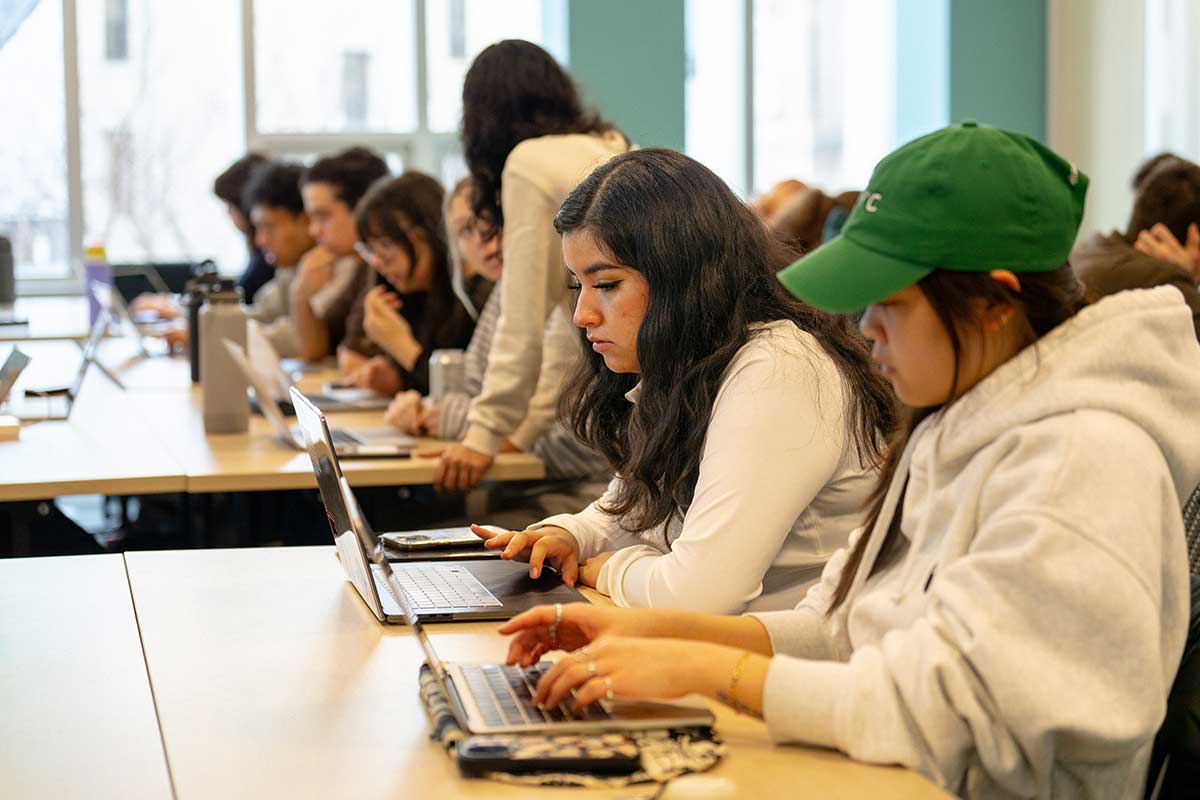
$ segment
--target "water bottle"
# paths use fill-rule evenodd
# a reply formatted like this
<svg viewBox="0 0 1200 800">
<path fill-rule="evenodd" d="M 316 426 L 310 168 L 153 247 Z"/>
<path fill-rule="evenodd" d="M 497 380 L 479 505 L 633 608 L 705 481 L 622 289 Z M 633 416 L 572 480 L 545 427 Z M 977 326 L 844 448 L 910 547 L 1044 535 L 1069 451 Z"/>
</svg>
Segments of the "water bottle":
<svg viewBox="0 0 1200 800">
<path fill-rule="evenodd" d="M 242 295 L 241 290 L 232 279 L 224 279 L 210 290 L 199 313 L 200 371 L 204 428 L 207 433 L 233 433 L 244 432 L 248 429 L 249 405 L 247 394 L 247 380 L 222 343 L 225 338 L 245 348 L 247 340 L 247 318 L 241 303 Z"/>
<path fill-rule="evenodd" d="M 186 312 L 188 351 L 191 379 L 193 383 L 200 383 L 200 351 L 199 312 L 209 291 L 220 282 L 212 262 L 205 262 L 197 266 L 192 277 L 185 285 L 185 289 L 180 301 Z"/>
<path fill-rule="evenodd" d="M 105 248 L 102 244 L 94 244 L 86 248 L 84 256 L 84 288 L 88 303 L 89 315 L 89 328 L 94 325 L 101 310 L 100 304 L 93 287 L 100 283 L 111 288 L 113 284 L 113 276 L 111 267 L 107 260 Z"/>
<path fill-rule="evenodd" d="M 465 391 L 465 352 L 460 349 L 438 349 L 431 353 L 429 363 L 429 398 L 439 400 L 449 393 L 460 393 Z"/>
<path fill-rule="evenodd" d="M 13 251 L 11 241 L 4 236 L 0 236 L 0 305 L 15 303 L 15 279 Z"/>
</svg>

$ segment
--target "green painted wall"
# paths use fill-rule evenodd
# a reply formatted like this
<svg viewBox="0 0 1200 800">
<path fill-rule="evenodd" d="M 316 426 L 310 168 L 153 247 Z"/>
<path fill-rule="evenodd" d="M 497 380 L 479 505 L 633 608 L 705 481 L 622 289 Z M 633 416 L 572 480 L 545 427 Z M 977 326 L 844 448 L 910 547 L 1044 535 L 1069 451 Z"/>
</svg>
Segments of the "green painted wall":
<svg viewBox="0 0 1200 800">
<path fill-rule="evenodd" d="M 684 0 L 569 0 L 567 58 L 571 73 L 581 86 L 587 100 L 640 145 L 683 149 L 685 133 L 684 91 L 686 62 Z"/>
<path fill-rule="evenodd" d="M 1046 0 L 897 0 L 897 78 L 896 139 L 899 144 L 947 124 L 969 119 L 1019 131 L 1044 140 L 1046 124 Z"/>
<path fill-rule="evenodd" d="M 1046 128 L 1046 73 L 1047 21 L 1046 0 L 951 0 L 949 17 L 950 51 L 949 121 L 956 122 L 970 118 L 1024 133 L 1044 141 Z"/>
</svg>

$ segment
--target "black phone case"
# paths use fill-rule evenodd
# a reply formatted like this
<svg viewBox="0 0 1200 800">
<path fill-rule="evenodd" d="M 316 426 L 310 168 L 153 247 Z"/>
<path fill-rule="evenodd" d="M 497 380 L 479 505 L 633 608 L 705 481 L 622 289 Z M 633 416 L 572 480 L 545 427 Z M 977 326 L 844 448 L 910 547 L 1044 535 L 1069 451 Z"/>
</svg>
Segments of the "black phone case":
<svg viewBox="0 0 1200 800">
<path fill-rule="evenodd" d="M 572 773 L 618 775 L 628 775 L 640 769 L 640 752 L 635 741 L 621 733 L 588 734 L 492 734 L 471 736 L 457 744 L 457 759 L 460 770 L 465 776 L 478 776 L 488 772 L 502 772 L 516 774 L 541 773 Z"/>
</svg>

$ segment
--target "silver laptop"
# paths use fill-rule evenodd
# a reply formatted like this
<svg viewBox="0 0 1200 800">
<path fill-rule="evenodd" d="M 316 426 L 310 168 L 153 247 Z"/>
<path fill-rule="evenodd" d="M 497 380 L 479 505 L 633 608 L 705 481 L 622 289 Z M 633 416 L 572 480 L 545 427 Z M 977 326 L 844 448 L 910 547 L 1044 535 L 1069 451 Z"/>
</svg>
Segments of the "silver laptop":
<svg viewBox="0 0 1200 800">
<path fill-rule="evenodd" d="M 4 363 L 0 368 L 0 407 L 4 403 L 21 373 L 31 360 L 27 355 L 14 346 Z"/>
<path fill-rule="evenodd" d="M 24 421 L 63 420 L 68 419 L 81 388 L 89 367 L 95 360 L 100 341 L 104 335 L 109 322 L 109 312 L 102 308 L 93 325 L 82 351 L 82 360 L 72 385 L 64 387 L 42 388 L 26 388 L 21 396 L 13 397 L 7 412 Z M 120 387 L 119 381 L 106 371 L 110 378 Z"/>
<path fill-rule="evenodd" d="M 258 371 L 269 394 L 255 398 L 260 405 L 269 397 L 286 416 L 294 414 L 290 400 L 289 391 L 294 382 L 290 373 L 284 368 L 283 361 L 257 322 L 250 320 L 247 326 L 247 356 L 249 363 Z M 357 411 L 386 409 L 392 398 L 365 388 L 328 386 L 320 393 L 309 393 L 307 398 L 323 411 Z"/>
<path fill-rule="evenodd" d="M 566 700 L 558 708 L 539 708 L 532 700 L 539 679 L 552 665 L 544 660 L 527 668 L 496 663 L 451 663 L 440 660 L 423 627 L 424 614 L 411 601 L 411 594 L 399 571 L 389 564 L 377 538 L 363 528 L 338 538 L 355 537 L 354 549 L 362 554 L 373 553 L 370 566 L 385 585 L 421 644 L 428 664 L 449 702 L 456 719 L 464 730 L 473 734 L 539 732 L 562 732 L 672 728 L 679 727 L 712 726 L 714 715 L 704 706 L 618 699 L 599 701 L 574 712 Z"/>
<path fill-rule="evenodd" d="M 411 436 L 404 434 L 389 426 L 365 428 L 335 429 L 331 431 L 336 454 L 342 457 L 408 457 L 416 446 L 416 440 Z M 305 443 L 299 427 L 291 428 L 276 403 L 270 400 L 263 402 L 262 398 L 270 398 L 270 390 L 262 373 L 251 364 L 244 349 L 232 340 L 224 339 L 224 344 L 235 363 L 247 379 L 259 403 L 262 413 L 271 425 L 278 439 L 294 449 L 305 450 Z"/>
<path fill-rule="evenodd" d="M 92 282 L 91 287 L 92 295 L 101 308 L 109 310 L 111 321 L 116 323 L 121 330 L 123 335 L 131 339 L 136 343 L 140 357 L 150 357 L 150 353 L 145 346 L 141 330 L 131 317 L 128 306 L 120 292 L 111 284 L 100 282 Z"/>
<path fill-rule="evenodd" d="M 395 564 L 394 571 L 425 619 L 445 621 L 492 619 L 506 619 L 535 606 L 547 603 L 585 601 L 579 592 L 565 585 L 553 570 L 545 570 L 539 579 L 531 579 L 527 564 L 499 559 L 480 552 L 478 558 L 449 562 L 441 559 L 422 561 L 406 558 Z M 360 596 L 381 622 L 404 623 L 404 617 L 382 578 L 369 565 L 369 554 L 356 544 L 357 538 L 342 536 L 345 531 L 359 531 L 373 540 L 377 538 L 358 508 L 357 502 L 344 479 L 330 440 L 323 415 L 294 389 L 293 398 L 328 520 L 343 566 Z"/>
</svg>

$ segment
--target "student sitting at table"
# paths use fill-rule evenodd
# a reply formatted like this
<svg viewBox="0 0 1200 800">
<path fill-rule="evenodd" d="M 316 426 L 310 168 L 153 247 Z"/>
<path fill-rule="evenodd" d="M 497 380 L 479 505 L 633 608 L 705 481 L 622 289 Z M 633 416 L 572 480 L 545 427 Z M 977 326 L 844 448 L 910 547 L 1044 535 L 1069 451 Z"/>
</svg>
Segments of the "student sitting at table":
<svg viewBox="0 0 1200 800">
<path fill-rule="evenodd" d="M 250 216 L 250 210 L 243 202 L 245 188 L 253 172 L 270 161 L 269 157 L 251 151 L 233 163 L 214 180 L 213 192 L 225 205 L 228 214 L 235 227 L 245 237 L 250 260 L 238 278 L 237 285 L 242 289 L 244 302 L 250 303 L 255 300 L 258 290 L 272 277 L 273 271 L 262 250 L 256 243 L 254 226 Z"/>
<path fill-rule="evenodd" d="M 299 356 L 312 362 L 332 353 L 347 336 L 347 318 L 366 290 L 372 273 L 356 253 L 357 232 L 353 215 L 353 208 L 374 182 L 388 173 L 387 165 L 380 156 L 365 148 L 354 147 L 319 159 L 301 176 L 300 189 L 310 224 L 310 232 L 317 245 L 302 258 L 290 288 L 290 314 L 296 331 Z M 339 349 L 339 366 L 348 371 L 361 365 L 366 358 L 347 349 Z"/>
<path fill-rule="evenodd" d="M 513 487 L 506 482 L 491 491 L 489 520 L 497 522 L 496 509 L 505 509 L 505 524 L 512 524 L 517 514 L 540 508 L 522 520 L 522 524 L 536 521 L 549 514 L 579 510 L 600 493 L 594 482 L 608 480 L 608 462 L 554 420 L 563 384 L 579 357 L 580 346 L 565 314 L 556 310 L 547 321 L 538 387 L 530 401 L 526 421 L 506 440 L 505 449 L 534 452 L 544 463 L 548 480 Z M 465 383 L 463 391 L 451 392 L 439 398 L 424 397 L 416 390 L 396 395 L 384 418 L 404 432 L 446 440 L 459 440 L 466 433 L 469 404 L 480 390 L 501 309 L 503 259 L 502 232 L 485 239 L 471 209 L 471 182 L 466 180 L 457 185 L 446 207 L 451 270 L 456 279 L 468 271 L 497 285 L 483 305 L 465 355 Z M 467 295 L 465 290 L 461 302 L 474 303 L 480 294 Z"/>
<path fill-rule="evenodd" d="M 304 167 L 298 163 L 272 162 L 255 169 L 243 194 L 243 205 L 248 209 L 255 232 L 255 241 L 274 270 L 273 277 L 259 289 L 254 302 L 246 305 L 247 318 L 257 321 L 281 358 L 299 356 L 296 333 L 290 317 L 289 290 L 300 259 L 316 245 L 309 231 L 310 221 L 304 209 L 299 183 Z"/>
<path fill-rule="evenodd" d="M 1200 429 L 1195 422 L 1195 399 L 1200 396 L 1200 357 L 1188 309 L 1172 288 L 1124 292 L 1087 306 L 1067 260 L 1083 210 L 1087 177 L 1032 138 L 966 122 L 911 142 L 881 161 L 842 235 L 780 274 L 783 282 L 804 301 L 838 312 L 866 307 L 860 328 L 874 343 L 873 357 L 912 413 L 902 436 L 893 441 L 866 525 L 826 567 L 822 580 L 795 610 L 728 618 L 676 612 L 543 606 L 514 618 L 500 630 L 515 634 L 509 660 L 528 664 L 549 649 L 571 649 L 540 682 L 536 700 L 552 705 L 575 687 L 580 705 L 604 696 L 673 697 L 696 692 L 765 718 L 773 738 L 839 749 L 857 759 L 915 769 L 955 794 L 982 797 L 1141 797 L 1151 748 L 1188 631 L 1188 580 L 1180 501 L 1200 481 Z"/>
<path fill-rule="evenodd" d="M 443 452 L 434 483 L 441 489 L 469 489 L 477 484 L 503 445 L 530 416 L 530 403 L 539 385 L 547 320 L 557 307 L 565 308 L 567 291 L 562 276 L 562 256 L 552 220 L 565 195 L 596 164 L 629 148 L 629 141 L 614 126 L 583 106 L 573 80 L 545 50 L 527 41 L 505 40 L 485 48 L 474 60 L 464 79 L 462 138 L 464 156 L 477 190 L 473 194 L 473 211 L 488 238 L 504 228 L 503 260 L 506 265 L 502 304 L 509 311 L 499 317 L 480 393 L 472 401 L 464 440 Z M 543 431 L 551 423 L 543 419 Z"/>
<path fill-rule="evenodd" d="M 391 395 L 408 388 L 421 394 L 429 391 L 429 359 L 433 350 L 465 348 L 471 338 L 475 322 L 453 292 L 449 263 L 449 249 L 443 222 L 443 189 L 437 180 L 421 172 L 409 171 L 394 179 L 385 179 L 373 185 L 356 207 L 355 216 L 359 253 L 383 280 L 367 290 L 362 305 L 348 327 L 353 331 L 360 325 L 365 335 L 386 354 L 371 358 L 352 375 L 357 385 Z"/>
<path fill-rule="evenodd" d="M 545 557 L 554 560 L 569 583 L 576 578 L 612 597 L 618 605 L 677 608 L 723 613 L 793 607 L 820 575 L 823 565 L 861 522 L 863 508 L 876 481 L 874 466 L 894 420 L 893 396 L 885 380 L 871 369 L 866 344 L 845 318 L 818 310 L 792 298 L 773 276 L 790 254 L 717 176 L 695 160 L 668 150 L 642 150 L 619 156 L 601 166 L 569 194 L 554 220 L 575 296 L 574 322 L 591 351 L 565 392 L 562 407 L 575 434 L 606 456 L 616 477 L 603 496 L 580 513 L 550 517 L 527 531 L 497 534 L 476 530 L 506 557 L 527 556 L 535 578 Z"/>
</svg>

